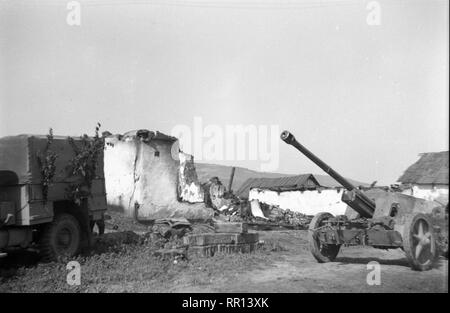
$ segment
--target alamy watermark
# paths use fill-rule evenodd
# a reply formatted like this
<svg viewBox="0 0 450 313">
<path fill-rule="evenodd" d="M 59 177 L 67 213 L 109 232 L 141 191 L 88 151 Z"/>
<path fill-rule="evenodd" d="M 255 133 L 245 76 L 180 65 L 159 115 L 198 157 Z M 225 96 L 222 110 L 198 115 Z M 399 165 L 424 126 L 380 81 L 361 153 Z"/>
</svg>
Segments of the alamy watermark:
<svg viewBox="0 0 450 313">
<path fill-rule="evenodd" d="M 67 263 L 66 268 L 69 272 L 66 277 L 66 282 L 71 286 L 77 286 L 81 285 L 81 267 L 78 261 L 71 261 Z"/>
<path fill-rule="evenodd" d="M 370 1 L 369 3 L 368 1 L 366 8 L 369 12 L 366 18 L 366 21 L 369 26 L 377 26 L 381 25 L 381 6 L 378 1 Z"/>
<path fill-rule="evenodd" d="M 379 263 L 375 261 L 372 261 L 367 264 L 367 269 L 369 272 L 366 277 L 366 283 L 370 286 L 377 286 L 381 285 L 381 267 Z"/>
<path fill-rule="evenodd" d="M 66 8 L 68 11 L 66 18 L 66 21 L 69 26 L 81 26 L 81 5 L 79 1 L 71 1 L 67 3 Z M 369 12 L 366 18 L 367 25 L 372 26 L 377 26 L 381 25 L 381 14 L 382 12 L 380 3 L 377 1 L 369 1 L 366 6 L 366 8 Z"/>
<path fill-rule="evenodd" d="M 67 3 L 66 7 L 68 11 L 66 18 L 66 21 L 69 26 L 80 26 L 81 24 L 81 6 L 79 2 L 77 1 L 71 1 Z"/>
<path fill-rule="evenodd" d="M 280 127 L 277 125 L 232 125 L 228 124 L 223 126 L 213 124 L 203 125 L 203 121 L 201 117 L 194 117 L 192 126 L 184 125 L 177 125 L 172 129 L 171 134 L 179 139 L 180 149 L 184 152 L 193 155 L 197 161 L 205 160 L 210 161 L 259 161 L 261 171 L 277 171 L 279 164 L 279 157 Z M 176 150 L 172 152 L 173 157 L 178 158 Z"/>
</svg>

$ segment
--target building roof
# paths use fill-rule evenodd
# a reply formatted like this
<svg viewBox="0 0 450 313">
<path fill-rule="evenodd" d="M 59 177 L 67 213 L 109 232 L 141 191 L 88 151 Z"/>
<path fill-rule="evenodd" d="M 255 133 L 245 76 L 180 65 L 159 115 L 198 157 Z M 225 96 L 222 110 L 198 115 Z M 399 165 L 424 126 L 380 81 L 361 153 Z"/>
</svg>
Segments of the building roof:
<svg viewBox="0 0 450 313">
<path fill-rule="evenodd" d="M 397 180 L 402 183 L 421 184 L 442 184 L 449 185 L 449 151 L 441 151 L 443 152 L 424 153 L 420 154 L 420 159 L 405 170 L 404 174 Z"/>
<path fill-rule="evenodd" d="M 236 192 L 236 195 L 243 198 L 247 198 L 249 194 L 250 188 L 262 188 L 276 190 L 304 189 L 313 189 L 321 186 L 312 174 L 301 174 L 303 175 L 291 176 L 287 176 L 275 178 L 250 178 L 245 181 Z"/>
</svg>

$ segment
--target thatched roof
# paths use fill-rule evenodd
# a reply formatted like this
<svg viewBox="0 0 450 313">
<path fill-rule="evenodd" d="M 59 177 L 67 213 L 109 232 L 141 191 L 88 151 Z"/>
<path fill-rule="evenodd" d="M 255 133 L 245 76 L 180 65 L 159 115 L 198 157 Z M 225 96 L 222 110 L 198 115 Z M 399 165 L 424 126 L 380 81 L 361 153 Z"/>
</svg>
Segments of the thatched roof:
<svg viewBox="0 0 450 313">
<path fill-rule="evenodd" d="M 420 159 L 409 167 L 407 169 L 404 174 L 397 180 L 402 183 L 421 184 L 442 184 L 449 185 L 449 151 L 444 151 L 442 152 L 428 153 L 424 153 L 420 154 Z"/>
</svg>

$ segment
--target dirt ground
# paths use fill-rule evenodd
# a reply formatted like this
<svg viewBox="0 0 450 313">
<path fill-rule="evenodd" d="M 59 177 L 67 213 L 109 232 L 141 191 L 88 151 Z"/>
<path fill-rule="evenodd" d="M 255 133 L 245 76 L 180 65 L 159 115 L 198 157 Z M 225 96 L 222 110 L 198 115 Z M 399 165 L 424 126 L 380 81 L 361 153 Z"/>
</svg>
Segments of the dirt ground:
<svg viewBox="0 0 450 313">
<path fill-rule="evenodd" d="M 306 231 L 267 231 L 260 233 L 261 238 L 268 242 L 279 242 L 287 251 L 280 251 L 270 259 L 270 263 L 258 268 L 252 269 L 229 279 L 217 281 L 206 287 L 200 287 L 181 286 L 173 291 L 201 292 L 331 292 L 448 292 L 448 259 L 440 258 L 436 268 L 426 272 L 418 272 L 411 270 L 405 257 L 401 250 L 380 250 L 368 247 L 349 247 L 343 248 L 334 263 L 318 264 L 309 252 L 306 240 Z M 380 265 L 380 285 L 367 285 L 366 278 L 371 269 L 366 269 L 369 261 L 377 261 Z"/>
<path fill-rule="evenodd" d="M 315 261 L 308 250 L 306 238 L 307 231 L 291 231 L 260 231 L 260 239 L 265 241 L 265 247 L 251 254 L 240 254 L 218 255 L 208 258 L 195 257 L 186 261 L 161 260 L 152 256 L 153 247 L 149 244 L 131 245 L 123 245 L 112 250 L 77 259 L 81 263 L 82 279 L 82 286 L 69 286 L 66 282 L 67 270 L 64 263 L 44 264 L 32 259 L 26 264 L 21 264 L 20 256 L 10 256 L 19 260 L 17 266 L 6 268 L 0 277 L 0 292 L 197 292 L 201 293 L 214 292 L 247 292 L 251 293 L 270 292 L 448 292 L 448 259 L 440 258 L 436 268 L 426 272 L 418 272 L 411 270 L 401 250 L 384 251 L 371 248 L 355 247 L 343 248 L 335 262 L 320 264 Z M 378 261 L 381 266 L 381 284 L 372 286 L 367 285 L 366 278 L 368 273 L 367 264 L 371 261 Z M 10 263 L 17 261 L 9 259 Z"/>
</svg>

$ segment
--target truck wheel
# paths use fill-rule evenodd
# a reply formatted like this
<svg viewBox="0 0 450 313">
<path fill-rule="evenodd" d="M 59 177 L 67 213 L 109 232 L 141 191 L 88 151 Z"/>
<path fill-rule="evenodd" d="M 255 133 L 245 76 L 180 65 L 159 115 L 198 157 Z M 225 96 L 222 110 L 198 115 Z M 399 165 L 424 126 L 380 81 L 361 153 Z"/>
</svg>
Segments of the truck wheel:
<svg viewBox="0 0 450 313">
<path fill-rule="evenodd" d="M 71 257 L 77 254 L 81 245 L 81 229 L 78 220 L 72 215 L 64 213 L 56 216 L 53 222 L 46 226 L 41 237 L 40 244 L 40 251 L 44 261 L 56 261 L 62 257 Z"/>
<path fill-rule="evenodd" d="M 341 245 L 333 244 L 327 244 L 321 243 L 317 235 L 316 229 L 324 225 L 324 221 L 328 219 L 333 217 L 333 215 L 326 212 L 316 214 L 309 225 L 308 238 L 311 252 L 317 261 L 320 263 L 330 262 L 334 260 L 338 254 Z"/>
<path fill-rule="evenodd" d="M 409 217 L 406 221 L 403 239 L 403 247 L 409 262 L 413 270 L 423 271 L 431 269 L 439 256 L 438 250 L 436 242 L 436 238 L 430 218 L 426 214 L 419 213 Z"/>
</svg>

